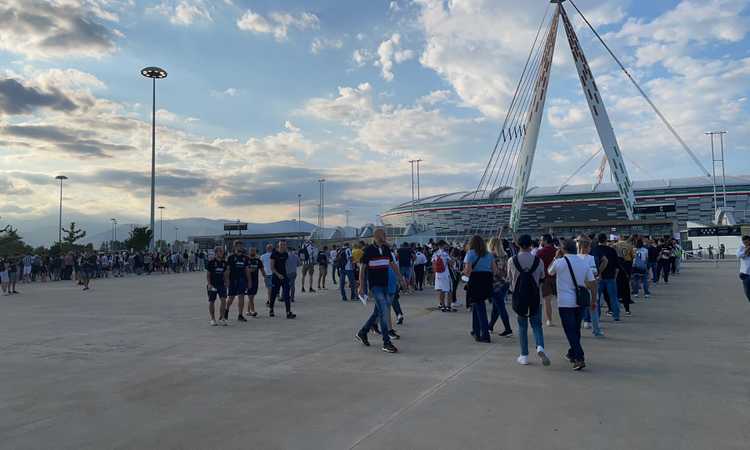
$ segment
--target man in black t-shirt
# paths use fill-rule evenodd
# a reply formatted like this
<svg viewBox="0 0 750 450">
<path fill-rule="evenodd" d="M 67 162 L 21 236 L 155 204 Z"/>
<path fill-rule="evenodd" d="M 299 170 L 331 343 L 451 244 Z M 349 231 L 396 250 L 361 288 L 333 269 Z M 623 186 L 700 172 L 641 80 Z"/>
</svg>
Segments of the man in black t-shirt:
<svg viewBox="0 0 750 450">
<path fill-rule="evenodd" d="M 254 299 L 259 287 L 259 272 L 262 273 L 265 280 L 266 274 L 265 269 L 261 260 L 257 254 L 257 249 L 253 247 L 250 250 L 249 261 L 248 266 L 250 274 L 250 282 L 247 290 L 248 300 L 248 315 L 252 317 L 257 317 L 257 313 L 255 310 Z"/>
<path fill-rule="evenodd" d="M 598 299 L 601 303 L 603 296 L 609 307 L 608 315 L 612 315 L 614 321 L 620 321 L 620 315 L 616 281 L 619 268 L 618 262 L 618 258 L 616 250 L 608 245 L 606 234 L 602 233 L 598 235 L 598 245 L 591 251 L 591 255 L 594 256 L 598 269 Z"/>
<path fill-rule="evenodd" d="M 225 280 L 227 269 L 227 263 L 224 257 L 224 249 L 221 247 L 215 247 L 215 258 L 207 263 L 207 288 L 209 305 L 210 323 L 212 326 L 216 326 L 217 322 L 215 318 L 215 311 L 214 302 L 218 296 L 221 303 L 219 312 L 220 316 L 219 323 L 224 326 L 228 324 L 225 318 L 227 291 Z"/>
<path fill-rule="evenodd" d="M 412 277 L 412 270 L 414 258 L 414 253 L 407 242 L 404 242 L 401 247 L 397 251 L 397 255 L 400 272 L 403 276 L 407 283 L 407 287 L 405 290 L 408 294 L 408 287 L 411 283 Z"/>
<path fill-rule="evenodd" d="M 389 353 L 397 353 L 397 348 L 391 343 L 389 333 L 390 328 L 388 319 L 393 295 L 388 294 L 389 268 L 393 270 L 402 287 L 406 284 L 393 257 L 391 250 L 387 242 L 384 230 L 379 228 L 375 230 L 373 237 L 374 242 L 365 248 L 360 263 L 358 294 L 362 298 L 365 292 L 365 271 L 367 271 L 367 280 L 369 284 L 368 292 L 375 304 L 373 312 L 355 337 L 365 346 L 370 346 L 367 334 L 379 320 L 383 344 L 382 350 Z"/>
<path fill-rule="evenodd" d="M 318 272 L 318 290 L 326 289 L 325 285 L 325 281 L 327 274 L 327 270 L 329 259 L 328 247 L 324 245 L 322 251 L 318 252 L 317 258 Z"/>
<path fill-rule="evenodd" d="M 271 253 L 271 269 L 273 274 L 272 281 L 272 290 L 269 305 L 269 316 L 274 318 L 274 308 L 275 302 L 280 290 L 282 291 L 282 297 L 285 304 L 287 319 L 293 319 L 297 316 L 291 312 L 291 298 L 289 281 L 286 270 L 286 264 L 289 257 L 287 250 L 287 242 L 283 240 L 278 242 L 278 248 Z"/>
<path fill-rule="evenodd" d="M 241 322 L 247 322 L 243 315 L 245 294 L 248 288 L 248 283 L 250 276 L 249 263 L 249 259 L 245 252 L 242 241 L 235 241 L 233 245 L 234 253 L 227 259 L 228 271 L 225 276 L 228 282 L 228 294 L 229 296 L 224 317 L 228 320 L 229 309 L 231 308 L 234 298 L 238 295 L 238 316 L 237 320 Z"/>
</svg>

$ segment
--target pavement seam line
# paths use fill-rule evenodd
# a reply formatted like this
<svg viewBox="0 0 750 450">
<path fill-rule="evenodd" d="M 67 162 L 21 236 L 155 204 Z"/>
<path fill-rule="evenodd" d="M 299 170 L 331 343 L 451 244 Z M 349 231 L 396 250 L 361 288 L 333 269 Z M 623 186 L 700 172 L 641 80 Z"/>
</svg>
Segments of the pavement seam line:
<svg viewBox="0 0 750 450">
<path fill-rule="evenodd" d="M 490 347 L 475 358 L 456 370 L 445 378 L 425 391 L 414 400 L 408 404 L 400 408 L 393 413 L 384 421 L 373 428 L 367 433 L 352 444 L 348 450 L 352 450 L 358 446 L 367 439 L 388 425 L 394 422 L 399 416 L 412 409 L 434 394 L 460 375 L 463 372 L 481 360 L 494 349 Z"/>
</svg>

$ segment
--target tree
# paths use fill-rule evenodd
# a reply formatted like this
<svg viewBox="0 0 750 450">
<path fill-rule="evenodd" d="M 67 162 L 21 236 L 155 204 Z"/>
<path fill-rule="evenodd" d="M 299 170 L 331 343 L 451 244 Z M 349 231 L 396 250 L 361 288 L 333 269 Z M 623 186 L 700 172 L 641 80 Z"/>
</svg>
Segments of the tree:
<svg viewBox="0 0 750 450">
<path fill-rule="evenodd" d="M 81 229 L 77 229 L 75 222 L 71 222 L 70 227 L 67 229 L 64 228 L 61 230 L 67 234 L 63 238 L 64 245 L 69 249 L 77 248 L 76 242 L 82 239 L 86 236 L 86 231 Z"/>
<path fill-rule="evenodd" d="M 131 230 L 129 238 L 125 240 L 124 244 L 126 249 L 132 249 L 136 251 L 141 251 L 147 249 L 151 240 L 152 235 L 152 231 L 148 227 L 144 226 L 145 227 L 135 227 Z"/>
<path fill-rule="evenodd" d="M 0 256 L 6 257 L 19 255 L 32 252 L 32 248 L 23 241 L 21 236 L 18 234 L 18 230 L 11 227 L 12 226 L 6 226 L 4 231 L 0 235 Z"/>
</svg>

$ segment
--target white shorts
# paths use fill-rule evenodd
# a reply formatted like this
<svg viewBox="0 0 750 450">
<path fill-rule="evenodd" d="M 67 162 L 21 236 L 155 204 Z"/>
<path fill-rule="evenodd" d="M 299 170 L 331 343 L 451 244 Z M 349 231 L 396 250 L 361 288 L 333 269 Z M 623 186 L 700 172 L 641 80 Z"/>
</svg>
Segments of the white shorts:
<svg viewBox="0 0 750 450">
<path fill-rule="evenodd" d="M 30 275 L 32 271 L 32 266 L 24 266 L 24 275 Z"/>
<path fill-rule="evenodd" d="M 435 281 L 435 291 L 449 292 L 453 291 L 452 290 L 452 280 L 450 275 L 446 275 L 436 274 Z"/>
</svg>

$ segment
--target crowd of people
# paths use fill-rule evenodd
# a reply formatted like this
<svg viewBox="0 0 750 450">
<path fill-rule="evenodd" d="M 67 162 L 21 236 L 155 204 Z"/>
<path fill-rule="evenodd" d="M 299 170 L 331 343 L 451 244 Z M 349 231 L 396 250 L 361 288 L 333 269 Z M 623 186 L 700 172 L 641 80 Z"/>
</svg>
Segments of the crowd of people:
<svg viewBox="0 0 750 450">
<path fill-rule="evenodd" d="M 0 278 L 3 295 L 18 294 L 17 285 L 38 282 L 73 281 L 82 286 L 84 290 L 88 290 L 92 279 L 159 273 L 158 274 L 203 271 L 208 255 L 202 251 L 167 251 L 144 252 L 139 251 L 101 252 L 84 250 L 82 251 L 70 251 L 62 255 L 37 254 L 29 253 L 10 257 L 0 258 Z"/>
</svg>

